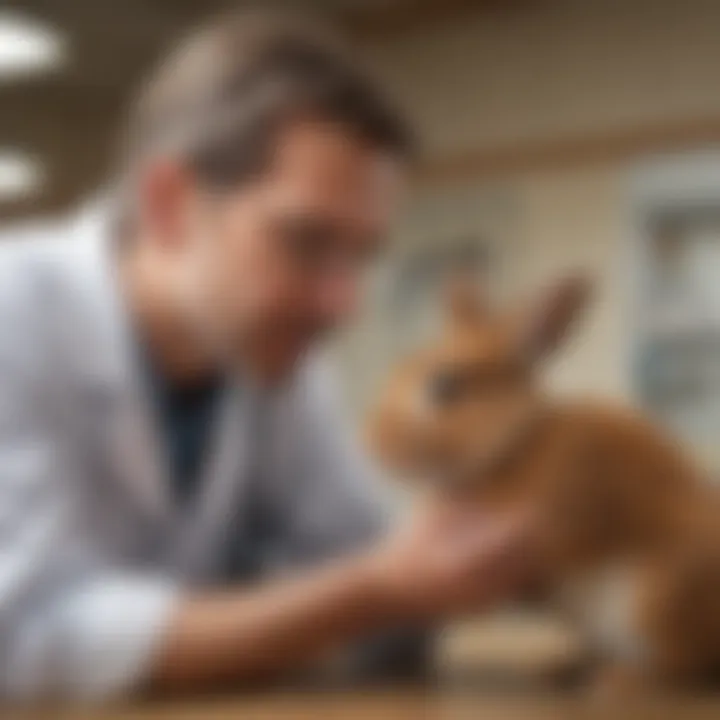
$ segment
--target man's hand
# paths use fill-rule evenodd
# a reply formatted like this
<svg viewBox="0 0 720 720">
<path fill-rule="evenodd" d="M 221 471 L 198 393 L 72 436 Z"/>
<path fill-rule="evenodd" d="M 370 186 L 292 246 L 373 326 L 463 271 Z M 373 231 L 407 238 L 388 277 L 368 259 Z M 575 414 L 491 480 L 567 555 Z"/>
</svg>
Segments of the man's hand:
<svg viewBox="0 0 720 720">
<path fill-rule="evenodd" d="M 170 624 L 151 671 L 151 687 L 192 690 L 205 685 L 229 681 L 250 681 L 309 666 L 325 652 L 366 635 L 408 624 L 431 624 L 454 615 L 478 612 L 512 593 L 524 581 L 528 564 L 530 526 L 527 517 L 487 518 L 476 509 L 445 503 L 433 503 L 415 515 L 411 523 L 376 550 L 364 556 L 345 559 L 299 577 L 290 578 L 253 589 L 246 589 L 185 600 Z"/>
<path fill-rule="evenodd" d="M 376 555 L 373 566 L 379 585 L 400 616 L 429 621 L 450 616 L 482 611 L 516 591 L 528 580 L 531 569 L 532 523 L 528 513 L 508 514 L 498 517 L 483 514 L 477 508 L 458 502 L 435 500 L 418 509 L 407 524 Z"/>
</svg>

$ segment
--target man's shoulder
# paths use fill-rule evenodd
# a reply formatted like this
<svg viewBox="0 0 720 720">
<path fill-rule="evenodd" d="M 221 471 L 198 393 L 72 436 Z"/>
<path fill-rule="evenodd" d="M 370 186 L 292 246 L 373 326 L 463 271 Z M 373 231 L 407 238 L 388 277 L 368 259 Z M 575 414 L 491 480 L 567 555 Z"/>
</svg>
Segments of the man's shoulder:
<svg viewBox="0 0 720 720">
<path fill-rule="evenodd" d="M 7 311 L 9 306 L 18 304 L 25 307 L 42 288 L 42 280 L 53 267 L 61 267 L 69 262 L 69 257 L 73 252 L 70 240 L 72 234 L 68 221 L 60 220 L 55 223 L 48 222 L 23 224 L 8 228 L 0 232 L 0 309 Z"/>
<path fill-rule="evenodd" d="M 72 322 L 77 304 L 73 299 L 73 287 L 82 272 L 81 245 L 74 220 L 61 218 L 57 221 L 20 225 L 6 229 L 0 233 L 0 344 L 6 354 L 18 355 L 21 351 L 40 353 L 39 345 L 48 328 Z"/>
<path fill-rule="evenodd" d="M 298 402 L 305 405 L 320 409 L 334 408 L 340 399 L 340 386 L 336 367 L 327 352 L 311 352 L 298 369 L 293 379 L 293 395 Z"/>
<path fill-rule="evenodd" d="M 287 437 L 292 436 L 304 440 L 317 433 L 320 428 L 338 428 L 338 393 L 332 364 L 324 356 L 313 353 L 305 358 L 278 392 L 271 393 L 268 397 L 274 421 L 280 435 Z"/>
</svg>

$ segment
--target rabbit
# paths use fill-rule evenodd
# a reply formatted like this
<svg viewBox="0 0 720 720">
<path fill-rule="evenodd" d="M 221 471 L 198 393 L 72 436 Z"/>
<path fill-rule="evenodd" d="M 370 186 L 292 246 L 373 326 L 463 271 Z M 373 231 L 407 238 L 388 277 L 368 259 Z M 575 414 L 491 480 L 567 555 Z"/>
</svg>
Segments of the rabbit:
<svg viewBox="0 0 720 720">
<path fill-rule="evenodd" d="M 391 371 L 370 412 L 367 427 L 371 450 L 389 470 L 459 496 L 482 507 L 484 513 L 531 509 L 538 519 L 535 566 L 544 601 L 571 621 L 586 640 L 598 669 L 596 686 L 605 689 L 689 688 L 711 681 L 720 671 L 720 509 L 716 491 L 679 445 L 639 413 L 610 403 L 576 398 L 554 398 L 541 385 L 543 362 L 559 349 L 590 297 L 591 284 L 578 275 L 561 279 L 519 311 L 503 311 L 492 307 L 470 278 L 456 278 L 447 290 L 444 328 L 429 347 L 417 350 Z"/>
</svg>

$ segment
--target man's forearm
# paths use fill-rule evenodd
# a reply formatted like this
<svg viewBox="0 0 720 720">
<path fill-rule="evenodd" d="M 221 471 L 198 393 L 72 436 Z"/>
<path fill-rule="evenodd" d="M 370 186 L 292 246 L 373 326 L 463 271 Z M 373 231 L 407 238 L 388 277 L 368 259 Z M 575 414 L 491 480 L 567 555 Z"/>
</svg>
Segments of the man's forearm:
<svg viewBox="0 0 720 720">
<path fill-rule="evenodd" d="M 152 669 L 151 684 L 152 689 L 190 689 L 233 681 L 240 682 L 257 681 L 318 660 L 324 653 L 367 632 L 378 630 L 400 619 L 390 599 L 383 591 L 371 558 L 360 558 L 315 571 L 306 576 L 277 582 L 269 586 L 189 599 L 182 604 L 170 624 Z"/>
<path fill-rule="evenodd" d="M 463 506 L 440 511 L 432 506 L 399 532 L 393 540 L 370 555 L 320 569 L 301 578 L 291 579 L 261 588 L 187 600 L 172 618 L 151 672 L 151 687 L 161 689 L 193 689 L 223 682 L 245 682 L 266 679 L 285 671 L 310 667 L 326 653 L 365 635 L 394 626 L 412 626 L 490 607 L 523 587 L 528 576 L 528 543 L 533 539 L 525 515 L 518 514 L 485 522 Z"/>
</svg>

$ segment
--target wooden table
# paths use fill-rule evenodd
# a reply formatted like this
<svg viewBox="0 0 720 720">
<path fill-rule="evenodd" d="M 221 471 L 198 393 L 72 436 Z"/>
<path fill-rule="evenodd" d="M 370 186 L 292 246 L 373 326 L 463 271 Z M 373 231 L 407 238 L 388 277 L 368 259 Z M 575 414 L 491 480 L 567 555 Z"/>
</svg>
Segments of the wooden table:
<svg viewBox="0 0 720 720">
<path fill-rule="evenodd" d="M 365 692 L 276 694 L 204 701 L 153 702 L 141 705 L 100 709 L 69 709 L 61 712 L 57 708 L 35 713 L 0 712 L 3 720 L 222 720 L 249 718 L 255 720 L 474 720 L 480 718 L 508 720 L 566 720 L 604 718 L 626 720 L 707 720 L 720 718 L 720 698 L 703 700 L 649 700 L 626 702 L 595 701 L 543 696 L 502 696 L 473 691 L 437 691 L 388 690 Z"/>
<path fill-rule="evenodd" d="M 470 720 L 566 720 L 604 718 L 615 720 L 711 720 L 720 720 L 720 697 L 702 700 L 668 699 L 624 701 L 592 700 L 580 690 L 562 695 L 539 689 L 548 685 L 530 682 L 528 678 L 545 674 L 546 669 L 572 666 L 577 652 L 573 639 L 562 628 L 549 625 L 546 618 L 540 623 L 523 620 L 514 615 L 456 627 L 457 632 L 446 635 L 438 660 L 448 671 L 434 687 L 377 688 L 347 691 L 332 690 L 270 691 L 260 694 L 226 696 L 202 700 L 155 701 L 98 709 L 56 709 L 23 713 L 0 709 L 0 720 L 240 720 Z M 497 683 L 498 669 L 500 677 L 508 677 L 520 671 L 516 684 Z M 485 685 L 487 679 L 491 673 L 496 679 Z"/>
</svg>

